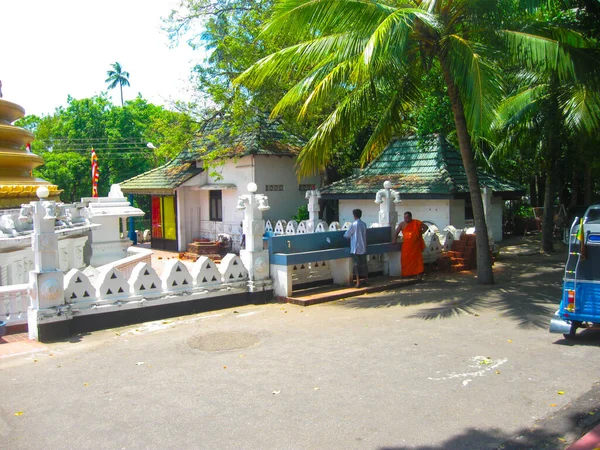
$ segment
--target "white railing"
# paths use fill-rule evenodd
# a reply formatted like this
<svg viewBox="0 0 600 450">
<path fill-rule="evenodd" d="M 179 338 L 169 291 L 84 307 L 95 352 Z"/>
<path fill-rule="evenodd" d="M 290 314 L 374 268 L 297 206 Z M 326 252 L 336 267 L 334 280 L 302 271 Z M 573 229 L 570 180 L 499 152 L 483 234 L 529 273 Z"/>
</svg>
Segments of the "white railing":
<svg viewBox="0 0 600 450">
<path fill-rule="evenodd" d="M 128 279 L 136 265 L 141 262 L 151 265 L 151 258 L 153 251 L 149 249 L 131 246 L 127 249 L 128 255 L 127 257 L 113 262 L 97 268 L 98 271 L 101 272 L 110 268 L 114 268 L 118 270 Z"/>
<path fill-rule="evenodd" d="M 27 289 L 28 285 L 26 284 L 15 284 L 17 285 L 5 286 L 0 286 L 0 321 L 4 321 L 9 326 L 23 324 L 27 324 L 27 311 L 29 304 L 29 297 Z"/>
<path fill-rule="evenodd" d="M 103 266 L 98 274 L 91 279 L 80 270 L 73 269 L 66 275 L 64 283 L 64 299 L 66 304 L 59 307 L 40 310 L 41 317 L 48 318 L 62 315 L 66 318 L 79 315 L 113 312 L 119 310 L 152 306 L 215 297 L 235 293 L 248 292 L 249 272 L 238 255 L 230 253 L 224 257 L 219 266 L 209 258 L 202 256 L 189 268 L 179 260 L 168 260 L 160 277 L 150 263 L 138 262 L 128 276 L 112 265 Z M 262 282 L 253 281 L 253 290 L 259 288 L 269 290 L 272 286 L 269 279 Z"/>
<path fill-rule="evenodd" d="M 424 234 L 425 246 L 423 253 L 424 263 L 433 263 L 441 256 L 442 252 L 450 250 L 454 240 L 458 240 L 462 234 L 474 232 L 471 228 L 458 229 L 451 225 L 446 227 L 440 232 L 438 228 L 434 225 L 430 225 L 428 231 Z M 267 220 L 265 223 L 265 235 L 290 235 L 312 233 L 313 224 L 306 220 L 299 223 L 294 220 L 279 220 L 275 221 Z M 294 279 L 296 279 L 300 282 L 306 282 L 313 281 L 312 278 L 320 279 L 326 276 L 322 273 L 324 269 L 316 270 L 312 267 L 307 266 L 301 270 L 295 269 Z M 337 222 L 333 222 L 329 225 L 323 221 L 319 221 L 313 232 L 318 232 L 347 230 L 352 223 L 346 221 L 342 226 Z M 369 260 L 369 270 L 375 271 L 378 264 L 374 261 Z M 368 226 L 371 228 L 379 227 L 379 223 L 373 223 Z"/>
</svg>

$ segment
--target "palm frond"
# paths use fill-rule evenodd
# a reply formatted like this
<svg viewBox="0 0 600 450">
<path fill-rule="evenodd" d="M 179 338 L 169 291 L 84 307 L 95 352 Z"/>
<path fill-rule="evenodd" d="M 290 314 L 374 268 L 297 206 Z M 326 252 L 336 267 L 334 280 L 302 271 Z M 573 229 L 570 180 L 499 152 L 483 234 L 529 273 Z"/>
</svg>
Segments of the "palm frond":
<svg viewBox="0 0 600 450">
<path fill-rule="evenodd" d="M 566 46 L 560 44 L 556 39 L 524 32 L 514 31 L 504 31 L 510 51 L 515 55 L 517 60 L 523 63 L 529 68 L 533 70 L 550 71 L 555 72 L 562 81 L 575 79 L 575 67 Z"/>
<path fill-rule="evenodd" d="M 477 44 L 467 40 L 455 34 L 448 36 L 444 43 L 448 48 L 450 68 L 454 80 L 459 89 L 463 103 L 468 126 L 473 135 L 481 134 L 489 128 L 495 117 L 495 108 L 499 103 L 502 96 L 500 77 L 495 68 L 484 59 L 480 53 L 483 49 Z"/>
<path fill-rule="evenodd" d="M 591 90 L 582 84 L 578 84 L 569 89 L 563 89 L 563 92 L 559 95 L 559 99 L 565 118 L 565 122 L 569 130 L 584 130 L 590 132 L 597 130 L 600 125 L 600 96 L 597 91 Z"/>
<path fill-rule="evenodd" d="M 369 117 L 369 113 L 377 104 L 377 100 L 373 94 L 375 87 L 372 83 L 365 83 L 346 96 L 338 106 L 325 120 L 319 127 L 299 154 L 297 162 L 297 173 L 299 177 L 309 176 L 316 173 L 330 162 L 336 144 L 355 132 Z"/>
<path fill-rule="evenodd" d="M 416 8 L 404 8 L 396 10 L 392 13 L 381 22 L 371 36 L 363 52 L 364 64 L 370 66 L 374 60 L 383 59 L 391 52 L 402 55 L 405 51 L 409 35 L 412 30 L 416 19 L 418 19 L 429 27 L 435 29 L 439 26 L 435 17 L 420 9 Z"/>
<path fill-rule="evenodd" d="M 262 32 L 270 35 L 312 33 L 322 34 L 337 33 L 348 30 L 361 31 L 369 35 L 384 18 L 396 9 L 386 4 L 369 0 L 280 0 L 274 4 L 274 12 L 271 20 L 265 27 Z M 305 28 L 308 23 L 309 29 Z"/>
<path fill-rule="evenodd" d="M 352 57 L 361 52 L 365 41 L 354 36 L 349 33 L 340 33 L 315 39 L 285 48 L 259 60 L 234 80 L 234 84 L 243 84 L 255 88 L 273 77 L 289 76 L 292 72 L 301 73 L 333 59 L 331 55 L 335 55 L 335 61 L 342 61 Z"/>
</svg>

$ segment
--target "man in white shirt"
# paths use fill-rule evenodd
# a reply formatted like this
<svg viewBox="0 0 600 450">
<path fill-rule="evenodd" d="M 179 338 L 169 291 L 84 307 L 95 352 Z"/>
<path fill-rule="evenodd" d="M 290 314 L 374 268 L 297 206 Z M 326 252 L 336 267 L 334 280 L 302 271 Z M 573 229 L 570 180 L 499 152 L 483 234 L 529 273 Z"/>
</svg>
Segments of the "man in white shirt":
<svg viewBox="0 0 600 450">
<path fill-rule="evenodd" d="M 364 276 L 364 286 L 368 286 L 367 254 L 366 256 L 366 224 L 361 220 L 362 212 L 360 209 L 353 210 L 353 215 L 355 220 L 344 235 L 345 238 L 350 239 L 350 249 L 353 260 L 353 267 L 356 278 L 356 288 L 361 287 L 360 276 Z"/>
</svg>

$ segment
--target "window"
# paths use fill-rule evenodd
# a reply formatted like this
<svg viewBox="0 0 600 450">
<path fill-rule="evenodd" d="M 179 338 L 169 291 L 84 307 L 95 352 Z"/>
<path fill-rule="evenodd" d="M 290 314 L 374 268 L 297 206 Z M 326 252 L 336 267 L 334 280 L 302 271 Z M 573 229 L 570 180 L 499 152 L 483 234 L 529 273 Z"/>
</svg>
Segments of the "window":
<svg viewBox="0 0 600 450">
<path fill-rule="evenodd" d="M 209 196 L 209 220 L 214 221 L 222 221 L 222 190 L 211 190 Z"/>
<path fill-rule="evenodd" d="M 266 185 L 265 187 L 265 191 L 269 192 L 276 191 L 284 191 L 284 185 Z"/>
</svg>

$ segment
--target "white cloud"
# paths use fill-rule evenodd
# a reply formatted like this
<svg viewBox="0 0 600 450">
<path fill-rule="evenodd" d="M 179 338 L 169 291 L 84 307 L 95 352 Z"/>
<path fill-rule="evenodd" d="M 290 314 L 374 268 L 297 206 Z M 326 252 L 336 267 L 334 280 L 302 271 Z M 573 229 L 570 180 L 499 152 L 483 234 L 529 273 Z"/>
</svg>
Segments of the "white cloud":
<svg viewBox="0 0 600 450">
<path fill-rule="evenodd" d="M 51 114 L 55 108 L 66 104 L 68 94 L 76 98 L 90 97 L 107 90 L 106 72 L 117 60 L 128 73 L 131 87 L 124 88 L 124 100 L 135 98 L 139 92 L 145 98 L 155 104 L 164 104 L 167 99 L 188 100 L 188 79 L 194 62 L 200 60 L 202 55 L 183 44 L 173 49 L 169 49 L 167 34 L 160 30 L 161 18 L 167 16 L 177 1 L 143 0 L 19 0 L 0 3 L 2 22 L 0 29 L 0 77 L 4 99 L 20 104 L 28 114 Z M 116 89 L 108 91 L 115 104 L 120 104 L 120 92 Z"/>
</svg>

